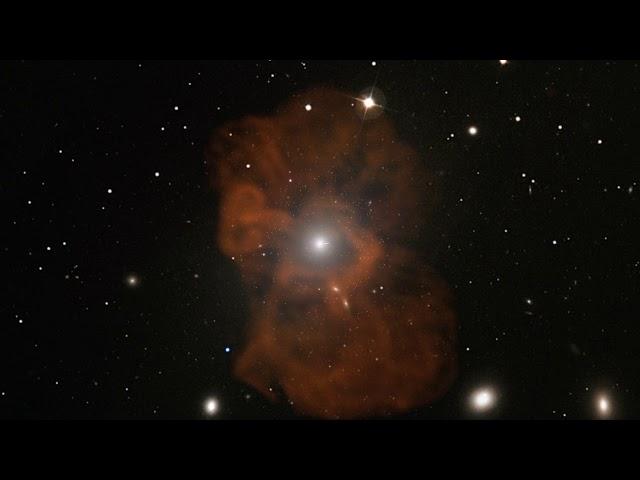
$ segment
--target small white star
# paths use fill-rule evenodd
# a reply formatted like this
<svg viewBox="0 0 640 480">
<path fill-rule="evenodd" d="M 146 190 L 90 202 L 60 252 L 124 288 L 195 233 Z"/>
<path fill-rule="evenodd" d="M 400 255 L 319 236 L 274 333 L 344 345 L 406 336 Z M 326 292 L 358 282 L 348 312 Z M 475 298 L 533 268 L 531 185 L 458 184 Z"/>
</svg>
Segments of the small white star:
<svg viewBox="0 0 640 480">
<path fill-rule="evenodd" d="M 516 117 L 515 115 L 515 120 L 516 122 L 520 122 L 521 121 L 521 117 L 517 115 Z"/>
<path fill-rule="evenodd" d="M 108 188 L 107 191 L 108 194 L 110 194 L 114 191 L 110 188 Z"/>
<path fill-rule="evenodd" d="M 128 285 L 132 287 L 136 286 L 139 282 L 139 281 L 138 277 L 133 274 L 130 274 L 126 279 L 127 286 Z"/>
<path fill-rule="evenodd" d="M 310 104 L 306 104 L 305 106 L 305 110 L 307 111 L 311 111 L 312 109 L 312 105 Z"/>
<path fill-rule="evenodd" d="M 160 173 L 156 171 L 154 174 L 155 177 L 159 177 L 160 175 Z"/>
<path fill-rule="evenodd" d="M 500 65 L 506 65 L 508 62 L 508 60 L 499 60 Z"/>
<path fill-rule="evenodd" d="M 468 130 L 468 133 L 473 136 L 475 136 L 477 133 L 478 132 L 477 127 L 474 126 L 470 126 Z"/>
</svg>

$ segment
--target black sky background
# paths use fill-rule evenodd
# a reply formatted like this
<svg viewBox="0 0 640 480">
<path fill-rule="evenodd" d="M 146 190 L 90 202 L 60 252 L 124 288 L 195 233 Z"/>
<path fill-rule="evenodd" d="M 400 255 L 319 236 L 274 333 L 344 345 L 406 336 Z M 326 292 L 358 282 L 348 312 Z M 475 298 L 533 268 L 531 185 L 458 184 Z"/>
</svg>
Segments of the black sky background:
<svg viewBox="0 0 640 480">
<path fill-rule="evenodd" d="M 13 61 L 0 63 L 0 130 L 5 227 L 1 234 L 6 278 L 0 344 L 4 366 L 0 381 L 0 418 L 203 418 L 203 400 L 212 395 L 220 401 L 219 418 L 294 418 L 287 405 L 273 406 L 229 375 L 234 350 L 240 346 L 247 315 L 242 287 L 231 263 L 215 246 L 216 196 L 208 187 L 203 148 L 213 128 L 248 114 L 268 114 L 288 97 L 312 86 L 327 85 L 357 94 L 374 83 L 383 91 L 399 136 L 417 149 L 429 168 L 443 178 L 435 213 L 426 230 L 423 253 L 454 288 L 459 319 L 460 376 L 451 391 L 438 402 L 401 418 L 479 418 L 468 407 L 468 396 L 477 386 L 492 385 L 500 395 L 495 410 L 481 418 L 557 419 L 596 418 L 594 394 L 605 390 L 611 399 L 615 418 L 638 418 L 639 362 L 638 299 L 640 267 L 638 240 L 640 61 L 511 61 L 502 67 L 497 60 L 449 61 L 392 61 L 369 58 L 350 61 Z M 131 289 L 123 281 L 130 272 L 140 276 L 140 285 Z M 476 137 L 466 133 L 471 124 L 479 128 Z"/>
</svg>

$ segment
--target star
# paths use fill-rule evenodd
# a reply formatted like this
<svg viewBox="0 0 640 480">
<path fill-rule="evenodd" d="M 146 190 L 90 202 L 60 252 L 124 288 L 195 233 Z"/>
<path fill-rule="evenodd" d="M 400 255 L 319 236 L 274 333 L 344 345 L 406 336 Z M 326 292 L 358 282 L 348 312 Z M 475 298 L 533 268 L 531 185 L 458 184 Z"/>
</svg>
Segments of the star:
<svg viewBox="0 0 640 480">
<path fill-rule="evenodd" d="M 374 100 L 370 95 L 369 97 L 367 97 L 362 101 L 364 105 L 365 109 L 369 109 L 375 106 L 376 106 L 376 104 Z"/>
<path fill-rule="evenodd" d="M 134 287 L 138 285 L 139 281 L 138 277 L 136 275 L 132 274 L 130 274 L 126 279 L 126 284 L 131 287 Z"/>
<path fill-rule="evenodd" d="M 312 109 L 312 105 L 310 104 L 306 104 L 305 106 L 305 110 L 307 111 L 311 111 Z"/>
<path fill-rule="evenodd" d="M 499 60 L 500 65 L 506 65 L 508 62 L 508 60 Z"/>
<path fill-rule="evenodd" d="M 473 136 L 475 136 L 476 135 L 478 131 L 477 127 L 473 126 L 470 126 L 468 130 L 468 133 Z"/>
</svg>

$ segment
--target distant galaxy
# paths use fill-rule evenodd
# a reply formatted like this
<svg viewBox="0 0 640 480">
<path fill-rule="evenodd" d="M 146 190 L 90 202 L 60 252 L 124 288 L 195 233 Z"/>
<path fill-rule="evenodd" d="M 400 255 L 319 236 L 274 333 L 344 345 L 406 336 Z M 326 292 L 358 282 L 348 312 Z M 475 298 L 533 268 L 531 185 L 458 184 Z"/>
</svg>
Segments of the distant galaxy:
<svg viewBox="0 0 640 480">
<path fill-rule="evenodd" d="M 243 346 L 235 353 L 233 370 L 236 376 L 272 400 L 287 401 L 299 414 L 324 418 L 353 418 L 392 414 L 422 406 L 442 396 L 453 383 L 457 372 L 456 319 L 450 287 L 412 247 L 420 238 L 420 231 L 436 198 L 423 188 L 431 176 L 413 148 L 403 142 L 385 115 L 366 117 L 358 113 L 358 100 L 366 110 L 380 108 L 371 96 L 359 97 L 321 87 L 295 95 L 271 117 L 250 116 L 223 126 L 213 134 L 208 151 L 212 185 L 220 195 L 218 241 L 221 251 L 236 263 L 251 301 L 251 317 Z"/>
</svg>

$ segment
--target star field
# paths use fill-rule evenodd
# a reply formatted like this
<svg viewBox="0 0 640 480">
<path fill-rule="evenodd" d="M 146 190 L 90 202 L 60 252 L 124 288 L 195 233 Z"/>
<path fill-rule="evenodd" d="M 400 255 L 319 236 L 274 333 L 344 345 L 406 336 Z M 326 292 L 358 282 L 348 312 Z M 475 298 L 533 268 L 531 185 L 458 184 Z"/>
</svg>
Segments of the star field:
<svg viewBox="0 0 640 480">
<path fill-rule="evenodd" d="M 639 397 L 637 303 L 640 273 L 639 230 L 637 120 L 640 116 L 640 63 L 627 61 L 396 61 L 369 58 L 358 61 L 258 61 L 211 62 L 109 61 L 4 61 L 6 74 L 0 82 L 0 123 L 3 133 L 6 212 L 2 251 L 7 276 L 1 346 L 7 363 L 0 381 L 0 418 L 115 418 L 200 419 L 291 418 L 298 415 L 291 403 L 272 403 L 232 374 L 234 360 L 244 344 L 251 291 L 244 290 L 238 266 L 246 261 L 241 255 L 225 256 L 216 241 L 220 199 L 210 187 L 205 147 L 213 130 L 247 115 L 267 116 L 288 99 L 295 98 L 304 117 L 324 114 L 323 104 L 297 95 L 323 84 L 352 93 L 343 100 L 359 112 L 363 127 L 381 117 L 393 120 L 398 138 L 412 146 L 438 181 L 424 181 L 424 194 L 437 198 L 416 246 L 451 287 L 456 304 L 458 372 L 452 387 L 436 401 L 397 415 L 402 418 L 637 419 Z M 299 247 L 314 262 L 332 262 L 342 250 L 331 234 L 313 226 L 302 233 Z M 294 161 L 279 177 L 296 193 L 309 191 Z M 326 291 L 345 312 L 354 306 L 342 283 L 336 282 Z M 368 278 L 367 293 L 377 298 L 391 295 L 391 287 L 377 278 Z M 261 167 L 248 158 L 238 165 L 247 176 Z M 266 244 L 258 249 L 262 259 L 275 259 L 279 255 Z M 401 230 L 417 226 L 401 220 Z M 407 211 L 391 212 L 403 219 Z"/>
</svg>

